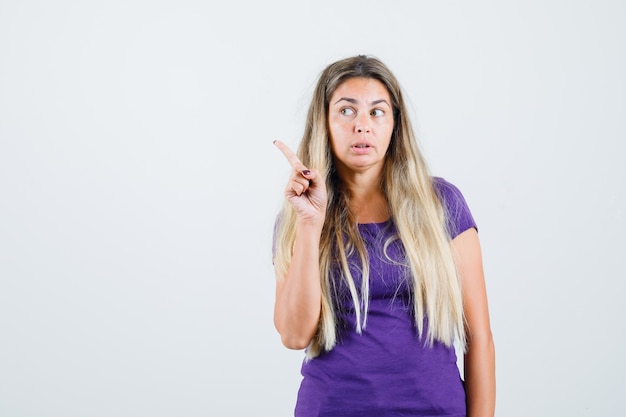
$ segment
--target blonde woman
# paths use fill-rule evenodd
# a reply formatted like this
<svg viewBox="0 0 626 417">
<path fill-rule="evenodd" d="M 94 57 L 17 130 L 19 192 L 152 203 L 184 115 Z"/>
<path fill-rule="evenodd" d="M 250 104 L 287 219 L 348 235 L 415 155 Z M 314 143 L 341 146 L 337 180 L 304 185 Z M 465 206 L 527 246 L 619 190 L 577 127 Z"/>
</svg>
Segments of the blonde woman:
<svg viewBox="0 0 626 417">
<path fill-rule="evenodd" d="M 304 135 L 296 155 L 283 142 L 275 142 L 293 168 L 285 190 L 285 204 L 277 220 L 274 242 L 274 263 L 277 277 L 274 321 L 285 347 L 306 350 L 295 412 L 296 417 L 325 416 L 494 416 L 495 403 L 495 361 L 479 242 L 475 222 L 460 191 L 442 178 L 432 177 L 415 139 L 397 79 L 379 59 L 366 56 L 355 56 L 330 64 L 320 75 L 309 110 Z M 464 380 L 457 369 L 454 343 L 464 348 Z"/>
</svg>

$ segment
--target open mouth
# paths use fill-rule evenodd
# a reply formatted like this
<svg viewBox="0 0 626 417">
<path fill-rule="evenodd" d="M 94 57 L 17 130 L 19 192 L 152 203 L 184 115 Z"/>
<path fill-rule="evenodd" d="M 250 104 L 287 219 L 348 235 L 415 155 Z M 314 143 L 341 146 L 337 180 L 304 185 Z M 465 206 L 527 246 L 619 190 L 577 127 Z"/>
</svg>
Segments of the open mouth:
<svg viewBox="0 0 626 417">
<path fill-rule="evenodd" d="M 369 148 L 370 146 L 366 144 L 360 144 L 353 146 L 356 148 L 361 148 L 359 149 L 365 148 Z"/>
</svg>

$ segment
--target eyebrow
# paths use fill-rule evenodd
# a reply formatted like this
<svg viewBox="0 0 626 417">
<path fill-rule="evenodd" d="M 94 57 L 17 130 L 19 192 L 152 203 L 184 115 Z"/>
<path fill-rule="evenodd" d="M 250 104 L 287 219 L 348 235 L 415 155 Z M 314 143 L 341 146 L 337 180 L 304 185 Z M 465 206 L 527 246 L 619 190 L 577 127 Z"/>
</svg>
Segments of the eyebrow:
<svg viewBox="0 0 626 417">
<path fill-rule="evenodd" d="M 342 97 L 333 104 L 336 104 L 342 101 L 346 101 L 353 104 L 357 104 L 358 102 L 356 99 L 347 97 Z M 392 106 L 384 99 L 379 99 L 371 102 L 371 105 L 376 105 L 381 103 L 385 103 L 390 107 Z"/>
</svg>

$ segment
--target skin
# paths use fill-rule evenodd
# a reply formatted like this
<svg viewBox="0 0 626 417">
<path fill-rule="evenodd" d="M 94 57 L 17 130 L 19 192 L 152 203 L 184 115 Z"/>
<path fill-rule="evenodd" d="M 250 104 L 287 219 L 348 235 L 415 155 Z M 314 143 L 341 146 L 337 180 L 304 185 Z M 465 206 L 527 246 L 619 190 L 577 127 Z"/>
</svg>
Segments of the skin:
<svg viewBox="0 0 626 417">
<path fill-rule="evenodd" d="M 350 191 L 350 208 L 356 215 L 359 223 L 379 222 L 389 219 L 390 213 L 386 199 L 380 187 L 382 172 L 393 129 L 393 113 L 389 94 L 383 84 L 374 79 L 353 78 L 341 83 L 329 101 L 328 126 L 332 151 L 339 176 Z M 292 349 L 305 349 L 315 334 L 321 311 L 321 291 L 319 261 L 319 243 L 325 216 L 327 197 L 324 179 L 318 171 L 305 166 L 283 142 L 275 141 L 276 145 L 294 169 L 285 189 L 285 196 L 297 212 L 297 231 L 292 261 L 284 280 L 277 280 L 274 317 L 275 325 L 285 346 Z M 464 308 L 467 320 L 468 348 L 465 358 L 465 383 L 468 417 L 493 417 L 495 408 L 495 357 L 493 340 L 490 328 L 487 299 L 479 240 L 475 229 L 471 229 L 456 237 L 451 243 L 458 271 L 462 281 Z"/>
<path fill-rule="evenodd" d="M 283 142 L 275 141 L 275 145 L 281 150 L 293 168 L 292 174 L 285 189 L 285 197 L 293 206 L 297 214 L 297 231 L 292 260 L 284 280 L 277 280 L 274 319 L 275 326 L 281 336 L 282 343 L 289 349 L 303 349 L 309 344 L 315 333 L 321 312 L 321 290 L 319 260 L 319 247 L 321 233 L 325 218 L 327 195 L 324 179 L 318 171 L 305 167 L 295 154 Z"/>
<path fill-rule="evenodd" d="M 452 247 L 458 273 L 461 279 L 462 285 L 463 306 L 467 324 L 466 330 L 468 339 L 467 352 L 464 357 L 464 375 L 468 417 L 493 417 L 495 413 L 496 386 L 495 379 L 495 349 L 490 324 L 486 287 L 484 277 L 480 244 L 476 229 L 472 228 L 462 233 L 452 240 Z"/>
<path fill-rule="evenodd" d="M 369 78 L 350 78 L 338 87 L 329 101 L 328 119 L 331 147 L 338 173 L 350 192 L 351 199 L 350 203 L 359 223 L 380 222 L 388 219 L 390 215 L 385 197 L 380 187 L 380 183 L 387 150 L 390 143 L 394 125 L 392 102 L 386 87 L 380 81 Z"/>
</svg>

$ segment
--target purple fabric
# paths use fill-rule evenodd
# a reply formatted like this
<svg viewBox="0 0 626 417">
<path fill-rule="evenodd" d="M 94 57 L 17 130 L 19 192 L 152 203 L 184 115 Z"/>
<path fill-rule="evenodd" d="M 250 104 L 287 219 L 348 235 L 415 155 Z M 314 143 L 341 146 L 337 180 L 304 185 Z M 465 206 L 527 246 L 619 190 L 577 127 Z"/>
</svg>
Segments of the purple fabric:
<svg viewBox="0 0 626 417">
<path fill-rule="evenodd" d="M 339 341 L 333 349 L 302 365 L 302 380 L 298 395 L 295 413 L 296 417 L 331 416 L 466 416 L 464 387 L 457 368 L 455 349 L 437 342 L 430 348 L 418 336 L 412 313 L 410 282 L 407 269 L 402 263 L 404 252 L 401 243 L 396 239 L 384 250 L 384 243 L 397 232 L 395 226 L 390 219 L 386 222 L 358 225 L 370 258 L 370 301 L 367 325 L 360 336 L 355 330 L 355 313 L 347 288 L 339 278 L 339 268 L 335 269 L 338 299 Z M 459 190 L 441 178 L 434 178 L 435 187 L 446 208 L 450 238 L 476 225 Z M 351 259 L 351 271 L 359 286 L 358 260 Z"/>
<path fill-rule="evenodd" d="M 465 200 L 459 189 L 454 185 L 439 177 L 433 177 L 433 183 L 435 190 L 443 202 L 446 213 L 446 225 L 449 236 L 452 240 L 461 233 L 471 228 L 477 229 L 476 224 Z"/>
</svg>

